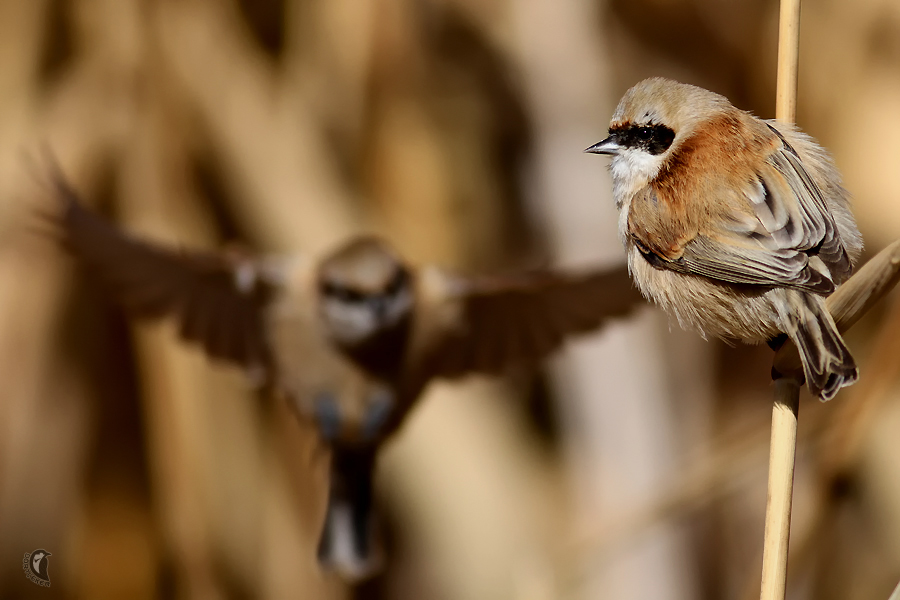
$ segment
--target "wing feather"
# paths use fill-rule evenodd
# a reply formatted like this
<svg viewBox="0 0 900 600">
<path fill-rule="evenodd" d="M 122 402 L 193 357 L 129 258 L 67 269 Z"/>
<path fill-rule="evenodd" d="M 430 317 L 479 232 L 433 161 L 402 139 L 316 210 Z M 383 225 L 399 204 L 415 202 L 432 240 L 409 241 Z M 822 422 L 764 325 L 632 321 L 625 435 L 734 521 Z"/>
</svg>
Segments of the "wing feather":
<svg viewBox="0 0 900 600">
<path fill-rule="evenodd" d="M 735 192 L 739 194 L 738 203 L 745 202 L 752 208 L 750 213 L 723 217 L 722 227 L 696 231 L 677 247 L 663 253 L 651 242 L 650 233 L 629 221 L 629 232 L 638 249 L 655 266 L 730 283 L 792 288 L 808 292 L 827 295 L 834 291 L 836 285 L 849 277 L 852 265 L 821 190 L 804 166 L 798 154 L 773 126 L 766 124 L 774 134 L 772 151 L 759 169 L 754 180 L 747 183 L 746 188 Z M 653 199 L 658 198 L 651 184 L 644 193 Z M 811 257 L 817 257 L 816 265 L 811 263 Z"/>
<path fill-rule="evenodd" d="M 631 281 L 626 268 L 622 266 L 606 271 L 598 271 L 577 275 L 538 271 L 514 276 L 455 281 L 449 288 L 455 291 L 447 301 L 459 303 L 459 317 L 430 344 L 416 368 L 421 384 L 433 377 L 457 377 L 472 372 L 496 374 L 517 366 L 532 366 L 558 348 L 566 337 L 595 329 L 611 318 L 624 315 L 635 305 L 643 300 Z"/>
<path fill-rule="evenodd" d="M 703 236 L 698 236 L 686 245 L 682 256 L 673 269 L 726 282 L 750 285 L 764 285 L 795 288 L 814 293 L 829 294 L 834 290 L 834 285 L 828 277 L 809 266 L 809 258 L 805 254 L 787 249 L 769 250 L 739 243 L 743 240 L 717 240 Z"/>
<path fill-rule="evenodd" d="M 833 217 L 829 210 L 822 191 L 804 166 L 797 152 L 774 127 L 768 125 L 780 139 L 783 146 L 775 152 L 770 159 L 771 163 L 784 178 L 796 197 L 803 213 L 804 228 L 809 232 L 809 241 L 816 240 L 806 248 L 798 248 L 803 250 L 815 249 L 817 254 L 827 267 L 833 280 L 839 283 L 845 281 L 852 273 L 852 262 L 842 240 Z"/>
<path fill-rule="evenodd" d="M 264 368 L 269 375 L 272 363 L 264 328 L 263 309 L 273 291 L 263 276 L 256 278 L 256 284 L 245 290 L 238 289 L 236 274 L 238 268 L 246 269 L 248 265 L 213 254 L 174 252 L 136 239 L 126 234 L 83 206 L 77 195 L 58 171 L 51 178 L 62 209 L 57 221 L 62 230 L 62 242 L 122 306 L 135 317 L 154 318 L 172 315 L 178 320 L 181 338 L 200 344 L 211 357 L 232 361 L 248 368 Z"/>
</svg>

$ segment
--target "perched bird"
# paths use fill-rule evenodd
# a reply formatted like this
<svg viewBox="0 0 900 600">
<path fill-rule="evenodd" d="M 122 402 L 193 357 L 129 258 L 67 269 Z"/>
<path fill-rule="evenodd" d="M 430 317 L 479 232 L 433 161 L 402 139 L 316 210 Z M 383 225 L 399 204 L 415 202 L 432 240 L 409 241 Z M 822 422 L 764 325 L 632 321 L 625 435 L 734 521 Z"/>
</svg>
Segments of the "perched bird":
<svg viewBox="0 0 900 600">
<path fill-rule="evenodd" d="M 599 327 L 608 317 L 622 315 L 642 300 L 624 268 L 573 275 L 540 270 L 506 277 L 462 278 L 432 267 L 415 268 L 403 260 L 386 242 L 372 236 L 353 239 L 321 259 L 298 257 L 252 259 L 224 254 L 176 252 L 130 237 L 84 207 L 57 168 L 51 179 L 62 210 L 56 218 L 64 242 L 86 268 L 134 317 L 172 316 L 179 322 L 181 338 L 199 343 L 211 357 L 233 361 L 290 403 L 299 417 L 311 421 L 332 453 L 329 501 L 319 548 L 319 560 L 349 577 L 360 578 L 375 572 L 379 552 L 374 536 L 372 479 L 378 448 L 400 425 L 429 382 L 436 378 L 476 373 L 498 374 L 511 368 L 532 366 L 559 346 L 567 336 Z"/>
<path fill-rule="evenodd" d="M 806 382 L 811 392 L 826 401 L 859 377 L 856 365 L 823 301 L 850 274 L 863 245 L 838 173 L 825 149 L 792 125 L 759 119 L 734 107 L 726 98 L 701 88 L 660 78 L 643 80 L 625 93 L 612 118 L 608 137 L 585 152 L 612 155 L 611 168 L 620 229 L 632 276 L 643 294 L 674 315 L 682 326 L 723 338 L 777 344 L 787 335 L 800 350 Z"/>
</svg>

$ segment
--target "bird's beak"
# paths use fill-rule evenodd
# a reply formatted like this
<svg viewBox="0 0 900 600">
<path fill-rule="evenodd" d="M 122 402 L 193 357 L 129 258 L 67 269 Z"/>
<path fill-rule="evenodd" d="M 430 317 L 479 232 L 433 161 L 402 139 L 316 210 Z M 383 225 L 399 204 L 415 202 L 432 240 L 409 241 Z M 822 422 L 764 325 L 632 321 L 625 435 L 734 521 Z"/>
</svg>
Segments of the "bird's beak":
<svg viewBox="0 0 900 600">
<path fill-rule="evenodd" d="M 591 146 L 583 151 L 587 153 L 611 155 L 615 155 L 621 150 L 621 146 L 616 141 L 613 136 L 611 136 Z"/>
</svg>

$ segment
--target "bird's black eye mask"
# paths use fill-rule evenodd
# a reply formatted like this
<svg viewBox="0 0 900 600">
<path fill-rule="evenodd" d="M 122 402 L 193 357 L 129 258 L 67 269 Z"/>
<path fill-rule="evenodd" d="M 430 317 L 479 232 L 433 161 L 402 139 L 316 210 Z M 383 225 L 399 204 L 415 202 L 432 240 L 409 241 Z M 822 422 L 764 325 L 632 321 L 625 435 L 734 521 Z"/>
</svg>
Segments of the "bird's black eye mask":
<svg viewBox="0 0 900 600">
<path fill-rule="evenodd" d="M 675 137 L 675 132 L 670 128 L 664 125 L 651 123 L 645 125 L 625 124 L 610 128 L 609 133 L 615 142 L 622 147 L 643 150 L 653 155 L 658 155 L 666 151 L 671 145 Z"/>
<path fill-rule="evenodd" d="M 329 282 L 324 282 L 320 284 L 320 292 L 323 296 L 351 304 L 362 303 L 366 298 L 366 294 L 357 291 L 346 287 Z"/>
<path fill-rule="evenodd" d="M 397 294 L 408 285 L 409 279 L 409 273 L 403 268 L 399 268 L 384 292 L 386 296 L 393 296 Z"/>
<path fill-rule="evenodd" d="M 346 303 L 353 304 L 359 304 L 375 300 L 379 301 L 383 298 L 393 297 L 408 285 L 409 279 L 409 273 L 404 269 L 398 269 L 396 273 L 383 292 L 379 293 L 368 293 L 355 290 L 341 285 L 326 281 L 320 283 L 320 292 L 323 296 L 339 300 Z"/>
</svg>

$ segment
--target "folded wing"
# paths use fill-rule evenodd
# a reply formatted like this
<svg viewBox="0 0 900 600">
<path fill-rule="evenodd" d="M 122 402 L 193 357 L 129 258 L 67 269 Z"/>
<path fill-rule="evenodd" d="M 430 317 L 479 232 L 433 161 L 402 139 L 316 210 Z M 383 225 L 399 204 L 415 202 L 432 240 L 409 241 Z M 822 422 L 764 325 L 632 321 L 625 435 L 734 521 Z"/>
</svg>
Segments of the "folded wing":
<svg viewBox="0 0 900 600">
<path fill-rule="evenodd" d="M 645 240 L 635 228 L 631 227 L 631 234 L 637 246 L 648 260 L 656 266 L 730 283 L 790 288 L 826 295 L 834 291 L 836 283 L 841 283 L 851 274 L 852 265 L 821 191 L 805 168 L 796 152 L 773 127 L 768 126 L 778 139 L 774 150 L 759 170 L 756 178 L 741 191 L 724 190 L 723 193 L 743 194 L 738 202 L 749 203 L 752 212 L 744 219 L 729 217 L 728 221 L 710 231 L 701 231 L 684 243 L 677 255 L 656 252 L 650 239 Z M 654 194 L 652 187 L 645 193 Z"/>
</svg>

